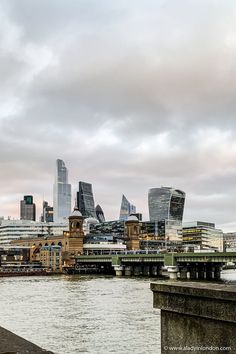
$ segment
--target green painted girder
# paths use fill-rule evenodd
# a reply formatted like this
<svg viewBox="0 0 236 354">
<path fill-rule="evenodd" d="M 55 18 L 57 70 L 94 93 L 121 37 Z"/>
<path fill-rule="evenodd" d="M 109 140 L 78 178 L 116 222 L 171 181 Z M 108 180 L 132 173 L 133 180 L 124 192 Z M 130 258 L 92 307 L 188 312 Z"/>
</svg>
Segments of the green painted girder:
<svg viewBox="0 0 236 354">
<path fill-rule="evenodd" d="M 162 263 L 166 266 L 174 266 L 185 262 L 192 263 L 190 262 L 219 263 L 236 262 L 236 252 L 210 252 L 206 253 L 173 253 L 151 254 L 128 254 L 106 255 L 101 255 L 79 256 L 75 257 L 78 263 L 110 263 L 114 266 L 115 265 L 121 265 L 124 263 L 158 263 Z"/>
</svg>

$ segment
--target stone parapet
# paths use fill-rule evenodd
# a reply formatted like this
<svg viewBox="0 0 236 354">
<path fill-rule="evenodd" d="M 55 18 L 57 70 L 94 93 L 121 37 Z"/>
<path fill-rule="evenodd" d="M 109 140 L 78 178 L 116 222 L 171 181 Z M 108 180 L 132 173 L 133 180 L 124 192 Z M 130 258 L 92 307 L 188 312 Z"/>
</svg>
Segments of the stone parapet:
<svg viewBox="0 0 236 354">
<path fill-rule="evenodd" d="M 34 344 L 15 334 L 9 331 L 4 328 L 0 327 L 0 353 L 3 354 L 34 354 L 53 354 L 53 352 L 45 350 Z"/>
<path fill-rule="evenodd" d="M 197 354 L 206 353 L 236 353 L 236 286 L 223 284 L 187 282 L 160 282 L 150 284 L 153 292 L 153 301 L 154 307 L 161 309 L 161 329 L 162 353 L 193 353 Z"/>
</svg>

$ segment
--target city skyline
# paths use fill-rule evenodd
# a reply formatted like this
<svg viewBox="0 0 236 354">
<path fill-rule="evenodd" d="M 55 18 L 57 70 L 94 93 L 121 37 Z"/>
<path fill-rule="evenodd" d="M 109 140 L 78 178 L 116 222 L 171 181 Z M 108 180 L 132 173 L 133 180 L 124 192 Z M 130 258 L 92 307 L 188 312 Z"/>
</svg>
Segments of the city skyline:
<svg viewBox="0 0 236 354">
<path fill-rule="evenodd" d="M 198 219 L 193 217 L 193 218 L 189 220 L 185 220 L 183 217 L 185 211 L 186 193 L 180 190 L 177 190 L 172 187 L 160 186 L 162 187 L 149 188 L 147 191 L 147 213 L 144 212 L 144 216 L 146 221 L 150 220 L 151 222 L 155 219 L 154 215 L 157 211 L 153 212 L 156 207 L 156 202 L 159 206 L 159 202 L 163 202 L 163 198 L 165 194 L 164 191 L 166 191 L 170 194 L 168 198 L 174 198 L 175 200 L 173 210 L 178 211 L 178 217 L 181 222 L 192 222 Z M 82 206 L 81 212 L 86 216 L 87 210 L 85 213 L 85 205 L 90 208 L 88 210 L 92 207 L 92 214 L 88 213 L 87 217 L 95 217 L 97 207 L 103 212 L 99 204 L 95 209 L 95 204 L 93 194 L 93 188 L 91 183 L 79 181 L 79 191 L 75 189 L 75 202 L 74 206 L 71 205 L 71 213 L 67 212 L 68 216 L 72 213 L 74 208 L 78 208 L 79 204 Z M 55 189 L 55 182 L 57 181 L 64 185 L 65 183 L 69 188 L 71 194 L 71 184 L 68 184 L 68 169 L 67 169 L 64 161 L 60 159 L 56 159 L 56 173 L 54 176 L 53 200 L 54 199 Z M 122 193 L 122 199 L 120 212 L 119 217 L 115 217 L 106 221 L 120 220 L 121 216 L 121 212 L 124 201 L 128 203 L 131 208 L 131 213 L 135 211 L 139 213 L 143 214 L 143 210 L 136 210 L 136 206 L 130 203 Z M 42 217 L 43 208 L 39 207 L 37 212 L 37 206 L 36 208 L 36 212 L 37 217 L 36 221 L 40 221 Z M 164 214 L 159 218 L 155 220 L 170 218 L 166 213 L 167 211 L 164 207 L 163 212 Z M 84 205 L 84 200 L 81 205 L 81 202 L 84 197 L 81 200 L 80 193 L 82 197 L 82 194 L 85 193 L 86 199 L 88 196 L 88 200 Z M 74 194 L 67 195 L 71 201 Z M 62 209 L 64 210 L 65 206 L 61 205 Z M 63 220 L 56 219 L 55 222 Z M 183 203 L 178 199 L 183 199 Z M 167 204 L 170 202 L 166 199 Z M 19 219 L 14 217 L 11 219 Z M 205 218 L 204 222 L 208 222 Z M 154 207 L 153 211 L 150 210 Z M 226 232 L 228 230 L 222 230 Z M 154 205 L 151 207 L 152 203 Z M 153 196 L 151 196 L 153 192 Z"/>
<path fill-rule="evenodd" d="M 236 173 L 235 68 L 234 55 L 236 51 L 236 3 L 231 0 L 224 2 L 184 0 L 180 2 L 158 0 L 113 2 L 104 0 L 100 3 L 93 0 L 83 1 L 54 1 L 44 2 L 24 0 L 0 0 L 0 38 L 2 55 L 0 59 L 1 74 L 0 143 L 1 152 L 0 215 L 19 217 L 19 202 L 24 195 L 33 195 L 37 208 L 37 220 L 40 216 L 39 207 L 45 199 L 52 205 L 52 186 L 55 159 L 59 156 L 66 164 L 70 172 L 70 182 L 73 186 L 72 196 L 74 201 L 78 180 L 89 181 L 93 185 L 97 202 L 101 205 L 107 220 L 117 219 L 121 194 L 126 195 L 143 215 L 144 219 L 148 219 L 147 189 L 170 185 L 186 192 L 184 220 L 206 220 L 227 231 L 236 231 Z"/>
</svg>

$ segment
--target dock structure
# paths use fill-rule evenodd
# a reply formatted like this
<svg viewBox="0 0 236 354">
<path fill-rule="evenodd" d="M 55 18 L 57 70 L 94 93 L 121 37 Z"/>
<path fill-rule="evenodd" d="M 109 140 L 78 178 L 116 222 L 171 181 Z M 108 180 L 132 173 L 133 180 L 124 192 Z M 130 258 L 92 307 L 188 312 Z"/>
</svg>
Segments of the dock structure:
<svg viewBox="0 0 236 354">
<path fill-rule="evenodd" d="M 25 339 L 2 327 L 0 327 L 0 353 L 3 354 L 53 354 L 53 352 L 45 350 Z"/>
<path fill-rule="evenodd" d="M 194 352 L 196 354 L 209 353 L 213 352 L 217 354 L 224 353 L 236 353 L 236 285 L 188 282 L 158 282 L 150 284 L 153 292 L 153 306 L 161 310 L 161 353 L 166 354 L 177 353 L 175 354 L 190 353 Z"/>
<path fill-rule="evenodd" d="M 215 280 L 220 279 L 220 273 L 223 266 L 228 263 L 236 263 L 236 252 L 229 253 L 219 252 L 207 253 L 150 253 L 134 254 L 98 255 L 82 255 L 75 257 L 75 267 L 69 270 L 79 273 L 93 271 L 110 273 L 119 276 L 125 275 L 128 276 L 132 275 L 165 276 L 171 279 L 177 279 L 210 280 Z"/>
</svg>

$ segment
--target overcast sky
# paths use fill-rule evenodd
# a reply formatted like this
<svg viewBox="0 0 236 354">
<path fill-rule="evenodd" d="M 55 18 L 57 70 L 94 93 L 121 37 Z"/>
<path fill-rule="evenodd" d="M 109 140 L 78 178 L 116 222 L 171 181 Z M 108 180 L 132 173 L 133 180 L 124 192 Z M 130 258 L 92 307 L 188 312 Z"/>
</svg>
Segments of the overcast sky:
<svg viewBox="0 0 236 354">
<path fill-rule="evenodd" d="M 107 219 L 118 218 L 122 193 L 144 214 L 144 219 L 148 219 L 147 196 L 149 187 L 172 186 L 186 191 L 185 220 L 200 220 L 214 222 L 226 231 L 236 231 L 236 4 L 235 0 L 73 0 L 0 0 L 0 215 L 19 218 L 19 203 L 24 194 L 33 194 L 37 203 L 37 213 L 39 218 L 43 198 L 52 203 L 52 191 L 56 158 L 62 158 L 69 170 L 69 179 L 73 187 L 73 199 L 79 179 L 93 184 L 95 199 L 103 208 Z"/>
</svg>

